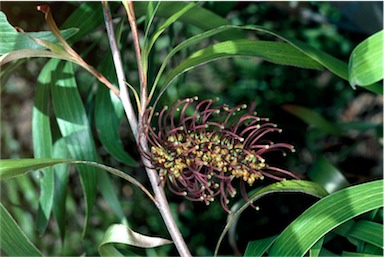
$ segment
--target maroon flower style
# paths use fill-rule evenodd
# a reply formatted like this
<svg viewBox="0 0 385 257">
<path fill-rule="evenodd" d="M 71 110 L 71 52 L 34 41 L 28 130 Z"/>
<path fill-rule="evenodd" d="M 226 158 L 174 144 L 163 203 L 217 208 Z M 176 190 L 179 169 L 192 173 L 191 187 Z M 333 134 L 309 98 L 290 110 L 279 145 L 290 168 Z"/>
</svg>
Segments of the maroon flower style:
<svg viewBox="0 0 385 257">
<path fill-rule="evenodd" d="M 233 185 L 233 181 L 239 181 L 242 196 L 248 201 L 245 184 L 252 185 L 256 180 L 268 177 L 278 180 L 283 180 L 282 175 L 297 178 L 288 171 L 268 165 L 263 157 L 265 153 L 273 151 L 280 151 L 286 156 L 285 150 L 294 151 L 294 146 L 284 143 L 275 143 L 264 138 L 266 134 L 272 132 L 282 132 L 275 124 L 269 122 L 269 118 L 260 118 L 255 115 L 242 111 L 246 105 L 231 108 L 226 105 L 212 106 L 218 99 L 200 101 L 194 108 L 192 103 L 199 99 L 195 97 L 179 101 L 170 108 L 164 107 L 160 113 L 154 113 L 153 109 L 149 108 L 145 111 L 143 119 L 143 129 L 148 141 L 151 146 L 150 153 L 145 155 L 151 162 L 153 166 L 159 173 L 162 185 L 167 185 L 170 191 L 193 201 L 203 201 L 208 205 L 219 194 L 222 206 L 228 212 L 229 197 L 233 198 L 237 192 Z M 150 121 L 153 115 L 157 118 L 158 129 L 151 127 Z"/>
</svg>

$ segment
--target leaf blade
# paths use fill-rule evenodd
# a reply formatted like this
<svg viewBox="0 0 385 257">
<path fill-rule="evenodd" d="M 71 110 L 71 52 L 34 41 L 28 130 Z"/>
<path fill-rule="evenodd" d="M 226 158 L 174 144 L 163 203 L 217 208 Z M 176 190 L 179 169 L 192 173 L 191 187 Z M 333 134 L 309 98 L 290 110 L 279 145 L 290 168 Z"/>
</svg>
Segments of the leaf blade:
<svg viewBox="0 0 385 257">
<path fill-rule="evenodd" d="M 352 87 L 355 87 L 356 85 L 363 86 L 367 86 L 377 82 L 383 79 L 383 43 L 384 32 L 385 31 L 381 30 L 368 38 L 355 47 L 350 56 L 348 69 L 349 71 L 349 82 Z"/>
<path fill-rule="evenodd" d="M 0 226 L 2 230 L 2 236 L 0 237 L 0 241 L 1 249 L 5 251 L 9 256 L 43 256 L 42 254 L 32 243 L 26 236 L 16 222 L 5 208 L 1 202 L 0 204 Z"/>
<path fill-rule="evenodd" d="M 303 256 L 320 238 L 333 229 L 346 221 L 363 213 L 383 206 L 383 180 L 379 180 L 354 186 L 341 190 L 322 199 L 316 203 L 302 214 L 285 229 L 277 239 L 269 253 L 274 256 Z"/>
</svg>

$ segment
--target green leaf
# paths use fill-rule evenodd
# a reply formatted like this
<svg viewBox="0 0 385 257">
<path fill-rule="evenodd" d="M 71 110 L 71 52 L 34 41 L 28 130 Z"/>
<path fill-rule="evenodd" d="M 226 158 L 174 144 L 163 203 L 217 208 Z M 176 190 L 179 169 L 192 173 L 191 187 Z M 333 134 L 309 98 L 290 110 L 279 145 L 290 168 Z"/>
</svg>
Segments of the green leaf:
<svg viewBox="0 0 385 257">
<path fill-rule="evenodd" d="M 50 100 L 50 89 L 48 84 L 51 78 L 49 69 L 43 69 L 39 75 L 35 93 L 35 98 L 32 119 L 32 130 L 34 153 L 34 158 L 52 158 L 52 137 L 50 123 Z M 53 205 L 54 189 L 54 173 L 48 168 L 41 172 L 42 176 L 40 176 L 40 188 L 39 207 L 36 222 L 36 226 L 41 236 L 47 227 Z"/>
<path fill-rule="evenodd" d="M 310 126 L 312 126 L 332 135 L 339 136 L 343 133 L 342 132 L 339 128 L 339 127 L 330 122 L 318 113 L 310 109 L 301 106 L 295 105 L 287 104 L 282 106 L 283 109 L 288 112 L 296 116 L 302 120 Z"/>
<path fill-rule="evenodd" d="M 274 236 L 270 237 L 253 241 L 249 242 L 247 246 L 245 251 L 244 256 L 255 256 L 255 257 L 259 256 L 263 256 L 263 255 L 271 246 L 274 242 L 277 237 L 278 236 Z"/>
<path fill-rule="evenodd" d="M 53 107 L 56 118 L 61 134 L 65 138 L 68 150 L 73 159 L 93 161 L 97 160 L 97 155 L 90 127 L 82 101 L 78 91 L 73 69 L 72 64 L 68 62 L 64 63 L 52 58 L 46 65 L 51 69 L 52 75 L 51 87 Z M 88 222 L 94 203 L 96 194 L 97 176 L 93 167 L 86 166 L 78 167 L 85 199 L 86 207 L 86 215 L 85 219 L 84 234 L 87 229 Z"/>
<path fill-rule="evenodd" d="M 30 37 L 36 38 L 44 40 L 55 43 L 58 43 L 58 41 L 52 32 L 45 31 L 43 32 L 31 32 L 23 34 L 23 33 L 17 31 L 12 25 L 8 23 L 6 16 L 3 12 L 0 11 L 0 55 L 2 55 L 16 50 L 27 49 L 43 49 L 45 48 L 33 41 Z M 74 28 L 63 30 L 60 31 L 64 38 L 68 38 L 76 34 L 78 30 Z"/>
<path fill-rule="evenodd" d="M 350 184 L 346 179 L 342 173 L 323 156 L 321 155 L 314 164 L 311 168 L 307 174 L 312 180 L 318 183 L 324 187 L 327 192 L 332 193 L 350 185 Z"/>
<path fill-rule="evenodd" d="M 2 204 L 0 202 L 0 225 L 1 229 L 0 244 L 0 248 L 9 256 L 43 256 L 42 254 L 32 243 L 25 235 L 12 217 Z"/>
<path fill-rule="evenodd" d="M 58 226 L 61 239 L 63 245 L 64 245 L 64 241 L 66 230 L 68 220 L 67 219 L 68 215 L 66 213 L 67 189 L 69 178 L 69 165 L 64 164 L 53 167 L 55 174 L 55 187 L 54 198 L 53 213 Z M 68 158 L 69 156 L 68 150 L 64 138 L 60 138 L 54 143 L 53 148 L 53 157 L 57 158 L 58 156 Z"/>
<path fill-rule="evenodd" d="M 281 234 L 273 245 L 269 254 L 273 256 L 304 256 L 309 249 L 321 238 L 329 232 L 341 224 L 359 215 L 383 206 L 383 181 L 379 180 L 354 186 L 341 190 L 322 199 L 309 208 L 287 227 Z"/>
<path fill-rule="evenodd" d="M 26 174 L 26 173 L 48 167 L 58 164 L 63 163 L 71 161 L 67 159 L 48 159 L 41 158 L 43 159 L 31 159 L 9 160 L 0 160 L 0 180 L 7 179 Z"/>
<path fill-rule="evenodd" d="M 197 5 L 199 3 L 190 3 L 188 4 L 176 12 L 171 15 L 167 20 L 163 22 L 161 26 L 157 29 L 150 39 L 147 48 L 146 46 L 146 51 L 147 55 L 151 50 L 156 41 L 159 37 L 169 26 L 180 18 Z"/>
<path fill-rule="evenodd" d="M 320 255 L 324 241 L 325 238 L 323 236 L 321 239 L 316 242 L 310 250 L 309 253 L 309 257 L 318 257 Z"/>
<path fill-rule="evenodd" d="M 356 85 L 363 86 L 367 86 L 377 82 L 383 79 L 384 72 L 383 61 L 384 34 L 383 29 L 368 38 L 359 44 L 352 52 L 349 61 L 349 82 L 352 87 L 355 87 Z"/>
<path fill-rule="evenodd" d="M 363 241 L 374 245 L 383 249 L 384 248 L 383 241 L 383 231 L 384 233 L 383 225 L 378 223 L 365 220 L 363 220 L 356 223 L 349 233 L 349 236 Z"/>
<path fill-rule="evenodd" d="M 327 195 L 327 193 L 321 186 L 316 183 L 310 181 L 300 180 L 287 180 L 275 183 L 268 186 L 262 188 L 258 190 L 249 197 L 250 201 L 246 202 L 242 200 L 237 203 L 231 208 L 231 212 L 228 217 L 227 223 L 220 236 L 218 240 L 214 254 L 214 256 L 217 256 L 220 245 L 224 237 L 229 229 L 234 229 L 240 216 L 243 212 L 248 207 L 253 203 L 262 197 L 268 194 L 276 193 L 289 192 L 295 192 L 302 193 L 314 196 L 314 197 L 321 198 Z"/>
<path fill-rule="evenodd" d="M 121 101 L 106 87 L 100 83 L 96 93 L 95 106 L 95 126 L 96 126 L 99 138 L 106 150 L 112 157 L 125 164 L 132 167 L 138 167 L 137 161 L 127 153 L 124 149 L 123 143 L 120 138 L 119 131 L 120 122 L 123 112 Z M 113 82 L 116 81 L 115 71 L 111 56 L 103 62 L 104 64 L 99 71 L 106 75 L 106 78 Z M 113 102 L 117 106 L 120 108 L 114 108 Z"/>
<path fill-rule="evenodd" d="M 205 31 L 225 25 L 230 25 L 230 22 L 222 17 L 206 9 L 199 6 L 197 6 L 179 18 L 179 21 L 189 24 L 193 25 Z M 188 3 L 181 2 L 175 1 L 171 2 L 163 1 L 157 11 L 156 15 L 157 17 L 166 18 L 170 17 L 185 7 Z M 222 40 L 232 40 L 236 39 L 245 38 L 245 34 L 240 31 L 231 31 L 227 33 L 221 33 L 216 36 L 217 39 Z M 135 13 L 138 15 L 145 15 L 147 10 L 148 3 L 144 1 L 137 1 L 134 5 Z"/>
<path fill-rule="evenodd" d="M 165 239 L 157 237 L 152 237 L 140 234 L 132 230 L 128 227 L 120 224 L 114 224 L 109 227 L 105 233 L 104 237 L 98 249 L 100 256 L 124 256 L 113 246 L 116 244 L 122 244 L 128 246 L 133 246 L 143 248 L 151 248 L 160 246 L 172 243 L 172 241 Z"/>
<path fill-rule="evenodd" d="M 286 43 L 267 41 L 246 40 L 237 40 L 221 42 L 200 50 L 196 52 L 177 66 L 166 78 L 165 85 L 169 84 L 174 79 L 181 74 L 193 68 L 203 64 L 223 58 L 236 57 L 257 57 L 273 63 L 315 69 L 322 69 L 322 66 L 315 62 L 300 51 Z"/>
<path fill-rule="evenodd" d="M 98 2 L 82 2 L 77 8 L 67 19 L 60 28 L 68 29 L 67 28 L 75 27 L 78 29 L 78 33 L 76 34 L 68 40 L 68 43 L 73 43 L 96 30 L 104 22 L 102 5 Z M 117 5 L 111 4 L 111 6 L 115 6 L 110 9 L 115 10 Z"/>
</svg>

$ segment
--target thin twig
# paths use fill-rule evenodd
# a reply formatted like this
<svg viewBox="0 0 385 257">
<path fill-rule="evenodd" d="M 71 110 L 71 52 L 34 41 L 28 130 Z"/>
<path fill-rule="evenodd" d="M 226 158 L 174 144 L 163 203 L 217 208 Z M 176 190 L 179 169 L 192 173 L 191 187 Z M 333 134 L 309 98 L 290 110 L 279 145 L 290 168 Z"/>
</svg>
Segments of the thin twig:
<svg viewBox="0 0 385 257">
<path fill-rule="evenodd" d="M 120 92 L 123 106 L 137 142 L 144 151 L 149 152 L 145 136 L 141 136 L 138 128 L 138 124 L 133 111 L 131 102 L 128 96 L 128 92 L 124 84 L 124 75 L 119 52 L 116 43 L 111 20 L 111 15 L 107 3 L 103 1 L 105 20 L 108 35 L 111 47 L 111 51 L 113 52 L 115 68 L 117 72 L 121 91 Z M 184 257 L 192 256 L 188 249 L 179 229 L 173 217 L 163 188 L 160 184 L 160 179 L 155 169 L 145 168 L 153 189 L 156 200 L 156 205 L 160 212 L 167 228 L 180 255 Z M 140 118 L 146 106 L 147 93 L 146 90 L 146 76 L 142 70 L 140 52 L 139 39 L 137 32 L 135 17 L 133 11 L 132 2 L 129 9 L 126 2 L 122 1 L 126 8 L 127 12 L 131 18 L 130 25 L 133 33 L 135 48 L 139 47 L 139 50 L 136 50 L 141 83 L 141 102 L 142 110 L 138 113 Z M 144 164 L 144 167 L 151 167 L 151 163 L 142 154 L 142 160 Z"/>
</svg>

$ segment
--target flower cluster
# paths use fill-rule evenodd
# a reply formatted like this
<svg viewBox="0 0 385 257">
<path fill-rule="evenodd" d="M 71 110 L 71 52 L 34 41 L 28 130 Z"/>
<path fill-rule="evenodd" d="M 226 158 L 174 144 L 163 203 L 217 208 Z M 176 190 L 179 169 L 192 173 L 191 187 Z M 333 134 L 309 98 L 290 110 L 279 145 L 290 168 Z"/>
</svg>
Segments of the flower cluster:
<svg viewBox="0 0 385 257">
<path fill-rule="evenodd" d="M 229 199 L 238 193 L 232 181 L 239 181 L 241 194 L 247 199 L 245 184 L 252 185 L 257 180 L 261 180 L 267 177 L 279 180 L 283 179 L 280 175 L 295 177 L 291 172 L 275 167 L 269 166 L 263 156 L 267 152 L 278 150 L 285 154 L 285 150 L 295 151 L 292 145 L 284 143 L 275 143 L 264 138 L 267 133 L 281 130 L 266 118 L 261 118 L 242 110 L 246 109 L 246 104 L 232 108 L 226 105 L 214 106 L 218 99 L 212 100 L 205 100 L 192 104 L 199 99 L 195 97 L 178 101 L 169 109 L 165 106 L 160 113 L 154 113 L 152 107 L 146 110 L 143 119 L 143 129 L 148 141 L 151 146 L 148 158 L 159 173 L 163 185 L 167 185 L 170 191 L 194 201 L 202 201 L 208 204 L 213 201 L 216 196 L 220 194 L 220 201 L 225 210 L 229 211 L 228 207 Z M 157 117 L 157 129 L 151 126 L 151 117 Z"/>
</svg>

